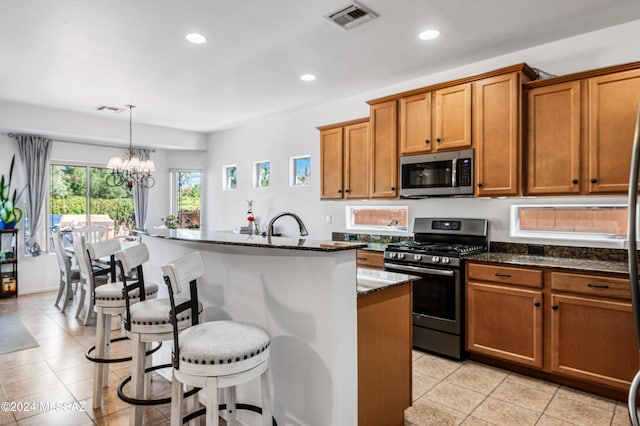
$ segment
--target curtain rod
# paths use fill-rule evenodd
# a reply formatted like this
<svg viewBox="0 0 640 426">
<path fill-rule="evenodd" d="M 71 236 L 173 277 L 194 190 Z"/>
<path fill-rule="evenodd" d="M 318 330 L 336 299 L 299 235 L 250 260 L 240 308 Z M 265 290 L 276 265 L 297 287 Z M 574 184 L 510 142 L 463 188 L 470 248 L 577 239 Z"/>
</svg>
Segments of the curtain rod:
<svg viewBox="0 0 640 426">
<path fill-rule="evenodd" d="M 65 139 L 53 137 L 43 135 L 29 134 L 23 133 L 18 134 L 11 132 L 6 135 L 10 137 L 15 137 L 19 135 L 33 136 L 44 137 L 51 139 L 54 141 L 69 143 L 74 143 L 83 145 L 96 146 L 118 149 L 123 149 L 128 150 L 128 146 L 122 146 L 99 142 L 95 143 L 75 140 Z M 133 148 L 146 149 L 155 154 L 156 149 L 137 146 L 134 145 Z"/>
</svg>

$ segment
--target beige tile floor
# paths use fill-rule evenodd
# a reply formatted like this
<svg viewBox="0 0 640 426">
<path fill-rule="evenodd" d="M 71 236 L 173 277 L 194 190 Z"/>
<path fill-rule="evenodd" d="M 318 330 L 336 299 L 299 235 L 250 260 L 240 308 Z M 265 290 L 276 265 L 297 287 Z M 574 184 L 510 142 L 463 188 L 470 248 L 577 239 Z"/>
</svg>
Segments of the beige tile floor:
<svg viewBox="0 0 640 426">
<path fill-rule="evenodd" d="M 413 405 L 405 412 L 405 426 L 442 425 L 540 425 L 546 426 L 575 425 L 630 425 L 626 404 L 568 388 L 471 361 L 458 362 L 425 353 L 413 351 Z"/>
<path fill-rule="evenodd" d="M 413 386 L 413 406 L 406 411 L 405 426 L 442 425 L 629 425 L 624 404 L 519 375 L 470 361 L 457 362 L 420 352 L 414 351 Z M 55 292 L 48 292 L 0 300 L 0 328 L 3 314 L 17 313 L 40 347 L 0 355 L 0 401 L 85 403 L 86 411 L 66 412 L 13 412 L 0 411 L 0 425 L 128 425 L 129 406 L 116 396 L 116 387 L 129 373 L 129 363 L 111 364 L 109 386 L 105 389 L 103 408 L 92 411 L 92 380 L 93 364 L 85 359 L 84 351 L 95 342 L 95 325 L 83 326 L 75 317 L 75 301 L 63 315 L 53 304 Z M 145 408 L 145 425 L 169 425 L 169 405 Z M 153 394 L 157 397 L 169 395 L 169 382 L 156 375 L 153 381 Z M 126 343 L 116 343 L 113 348 L 114 353 L 127 353 Z"/>
</svg>

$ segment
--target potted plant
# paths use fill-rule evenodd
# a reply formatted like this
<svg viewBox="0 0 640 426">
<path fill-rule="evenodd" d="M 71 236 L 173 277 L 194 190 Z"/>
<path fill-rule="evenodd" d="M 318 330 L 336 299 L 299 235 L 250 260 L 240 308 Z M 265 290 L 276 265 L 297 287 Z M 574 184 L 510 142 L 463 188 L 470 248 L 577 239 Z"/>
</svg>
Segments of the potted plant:
<svg viewBox="0 0 640 426">
<path fill-rule="evenodd" d="M 174 229 L 177 227 L 179 220 L 175 215 L 169 215 L 165 218 L 161 218 L 165 226 L 169 229 Z"/>
<path fill-rule="evenodd" d="M 0 178 L 0 229 L 9 229 L 14 228 L 16 224 L 20 221 L 23 215 L 22 210 L 15 206 L 26 187 L 22 189 L 20 193 L 17 193 L 17 189 L 14 189 L 12 194 L 11 191 L 12 179 L 15 162 L 15 154 L 14 154 L 11 162 L 8 180 L 6 179 L 4 173 Z"/>
</svg>

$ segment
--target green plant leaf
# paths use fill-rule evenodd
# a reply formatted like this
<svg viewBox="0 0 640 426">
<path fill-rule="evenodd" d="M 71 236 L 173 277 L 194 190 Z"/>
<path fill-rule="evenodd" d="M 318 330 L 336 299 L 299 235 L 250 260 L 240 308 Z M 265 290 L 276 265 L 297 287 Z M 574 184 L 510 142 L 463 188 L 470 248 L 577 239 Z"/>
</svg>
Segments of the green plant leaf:
<svg viewBox="0 0 640 426">
<path fill-rule="evenodd" d="M 9 213 L 13 211 L 14 207 L 14 205 L 12 201 L 10 200 L 8 200 L 4 202 L 4 204 L 3 208 Z"/>
<path fill-rule="evenodd" d="M 13 214 L 14 212 L 15 221 L 18 222 L 22 219 L 23 215 L 23 214 L 22 210 L 18 208 L 14 208 Z"/>
<path fill-rule="evenodd" d="M 6 209 L 4 208 L 0 208 L 0 219 L 1 219 L 6 223 L 7 223 L 8 213 Z"/>
</svg>

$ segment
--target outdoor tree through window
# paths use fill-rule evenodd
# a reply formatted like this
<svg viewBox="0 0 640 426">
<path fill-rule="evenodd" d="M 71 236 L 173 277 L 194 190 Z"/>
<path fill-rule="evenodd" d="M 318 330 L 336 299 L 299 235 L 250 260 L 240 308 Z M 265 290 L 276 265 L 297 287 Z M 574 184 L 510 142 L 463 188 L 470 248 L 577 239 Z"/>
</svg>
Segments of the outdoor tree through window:
<svg viewBox="0 0 640 426">
<path fill-rule="evenodd" d="M 179 224 L 178 226 L 184 228 L 200 228 L 201 222 L 201 181 L 202 173 L 197 171 L 179 171 L 175 173 L 177 180 L 176 184 L 177 188 L 177 213 Z"/>
<path fill-rule="evenodd" d="M 135 219 L 132 191 L 128 190 L 125 186 L 111 187 L 106 184 L 106 178 L 110 172 L 108 169 L 96 167 L 52 164 L 50 168 L 50 195 L 49 226 L 52 231 L 66 231 L 91 225 L 105 227 L 107 231 L 106 237 L 111 238 L 130 235 L 130 231 L 134 227 Z"/>
</svg>

